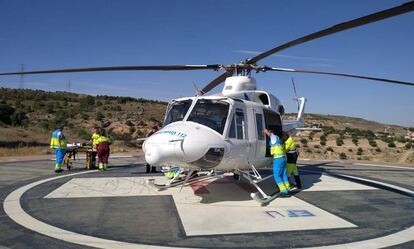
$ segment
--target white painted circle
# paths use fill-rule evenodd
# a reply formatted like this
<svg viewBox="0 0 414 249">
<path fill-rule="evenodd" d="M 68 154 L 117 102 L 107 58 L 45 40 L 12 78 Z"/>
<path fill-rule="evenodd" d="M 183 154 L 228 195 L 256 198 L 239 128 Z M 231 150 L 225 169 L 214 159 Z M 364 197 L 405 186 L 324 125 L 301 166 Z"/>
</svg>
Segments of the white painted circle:
<svg viewBox="0 0 414 249">
<path fill-rule="evenodd" d="M 72 243 L 99 248 L 107 248 L 111 249 L 124 248 L 140 248 L 152 249 L 159 248 L 172 248 L 170 247 L 157 246 L 153 245 L 137 244 L 119 241 L 106 239 L 85 235 L 62 229 L 45 223 L 34 218 L 24 211 L 20 203 L 20 200 L 24 193 L 34 187 L 44 183 L 66 177 L 96 172 L 96 170 L 92 171 L 89 171 L 64 175 L 54 177 L 37 181 L 21 187 L 15 190 L 8 195 L 4 201 L 3 206 L 5 213 L 15 222 L 26 228 L 41 234 L 57 239 Z M 408 228 L 399 232 L 378 238 L 344 244 L 316 247 L 306 247 L 315 249 L 320 248 L 328 249 L 345 248 L 362 248 L 366 249 L 373 248 L 382 248 L 400 244 L 411 241 L 414 236 L 414 225 Z M 414 192 L 407 189 L 362 178 L 357 178 L 357 179 L 366 181 L 402 191 L 412 196 Z M 348 175 L 339 175 L 347 177 L 356 178 Z"/>
</svg>

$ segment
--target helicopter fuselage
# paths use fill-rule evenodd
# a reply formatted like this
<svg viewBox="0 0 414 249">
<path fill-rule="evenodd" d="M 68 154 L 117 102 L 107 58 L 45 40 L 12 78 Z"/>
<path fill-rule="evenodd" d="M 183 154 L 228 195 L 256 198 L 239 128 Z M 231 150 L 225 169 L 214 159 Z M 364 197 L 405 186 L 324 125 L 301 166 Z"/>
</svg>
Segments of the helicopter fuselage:
<svg viewBox="0 0 414 249">
<path fill-rule="evenodd" d="M 264 128 L 281 131 L 283 127 L 281 119 L 284 113 L 284 107 L 276 97 L 266 92 L 255 90 L 255 82 L 253 78 L 244 76 L 236 76 L 227 80 L 222 93 L 218 95 L 182 98 L 171 101 L 167 109 L 163 128 L 148 138 L 143 145 L 146 160 L 150 165 L 167 166 L 178 166 L 183 168 L 207 170 L 214 169 L 228 171 L 247 169 L 253 165 L 257 168 L 271 167 L 272 161 L 269 151 L 268 141 L 263 132 Z M 297 121 L 286 125 L 285 129 L 296 126 L 300 126 L 301 122 Z M 248 90 L 237 88 L 237 84 L 247 86 Z M 231 92 L 232 88 L 237 90 Z"/>
</svg>

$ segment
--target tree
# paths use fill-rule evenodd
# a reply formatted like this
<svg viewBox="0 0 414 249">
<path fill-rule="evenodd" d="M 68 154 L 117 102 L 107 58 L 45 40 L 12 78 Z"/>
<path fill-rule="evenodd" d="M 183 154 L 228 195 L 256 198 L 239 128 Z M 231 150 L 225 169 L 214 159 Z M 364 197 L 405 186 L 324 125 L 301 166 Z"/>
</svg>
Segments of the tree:
<svg viewBox="0 0 414 249">
<path fill-rule="evenodd" d="M 15 126 L 19 126 L 23 125 L 26 120 L 28 120 L 26 113 L 21 110 L 16 110 L 10 117 L 12 125 Z"/>
<path fill-rule="evenodd" d="M 2 101 L 1 103 L 0 101 L 0 121 L 6 124 L 11 124 L 11 120 L 10 117 L 15 111 L 15 109 L 11 106 L 6 103 L 7 102 Z"/>
</svg>

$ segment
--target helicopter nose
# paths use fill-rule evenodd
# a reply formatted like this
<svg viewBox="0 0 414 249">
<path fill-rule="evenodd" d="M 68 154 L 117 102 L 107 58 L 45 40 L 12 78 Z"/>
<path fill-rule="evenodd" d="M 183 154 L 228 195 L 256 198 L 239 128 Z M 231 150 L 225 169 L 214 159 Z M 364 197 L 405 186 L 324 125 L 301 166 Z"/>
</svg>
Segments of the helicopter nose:
<svg viewBox="0 0 414 249">
<path fill-rule="evenodd" d="M 211 169 L 219 164 L 225 152 L 225 145 L 222 136 L 209 128 L 199 124 L 191 122 L 182 122 L 174 124 L 170 124 L 147 139 L 144 144 L 145 159 L 150 165 L 165 166 L 169 166 L 173 165 L 185 167 L 192 167 L 204 169 Z"/>
<path fill-rule="evenodd" d="M 148 164 L 152 165 L 156 165 L 160 163 L 161 156 L 159 152 L 159 149 L 155 146 L 153 146 L 151 147 L 145 151 L 145 159 Z"/>
</svg>

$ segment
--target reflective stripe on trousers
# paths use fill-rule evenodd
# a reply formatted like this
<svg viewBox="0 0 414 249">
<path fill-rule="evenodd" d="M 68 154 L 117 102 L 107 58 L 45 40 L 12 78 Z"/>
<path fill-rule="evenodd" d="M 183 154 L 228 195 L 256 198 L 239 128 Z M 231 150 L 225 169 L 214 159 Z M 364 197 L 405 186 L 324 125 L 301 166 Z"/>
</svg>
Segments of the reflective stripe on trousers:
<svg viewBox="0 0 414 249">
<path fill-rule="evenodd" d="M 280 192 L 284 193 L 288 193 L 288 188 L 289 190 L 290 186 L 288 179 L 286 168 L 286 158 L 284 157 L 280 157 L 282 158 L 275 158 L 274 161 L 273 166 L 273 170 L 274 178 L 279 188 Z"/>
</svg>

